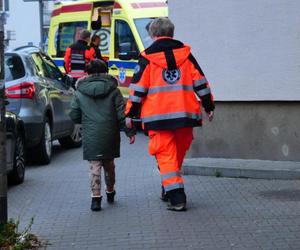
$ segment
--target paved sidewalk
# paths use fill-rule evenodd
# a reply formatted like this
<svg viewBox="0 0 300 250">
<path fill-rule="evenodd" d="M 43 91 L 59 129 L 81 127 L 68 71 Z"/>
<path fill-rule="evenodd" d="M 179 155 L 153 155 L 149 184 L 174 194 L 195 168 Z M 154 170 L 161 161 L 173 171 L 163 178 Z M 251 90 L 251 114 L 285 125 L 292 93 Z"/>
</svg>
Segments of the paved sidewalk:
<svg viewBox="0 0 300 250">
<path fill-rule="evenodd" d="M 49 240 L 51 244 L 47 249 L 93 249 L 114 249 L 118 250 L 127 249 L 187 249 L 224 250 L 231 249 L 252 250 L 259 249 L 268 250 L 300 249 L 300 181 L 237 179 L 194 176 L 186 176 L 186 189 L 188 197 L 188 211 L 184 213 L 168 212 L 165 204 L 159 200 L 160 188 L 159 184 L 160 180 L 154 159 L 148 156 L 147 149 L 147 138 L 140 134 L 135 145 L 129 146 L 123 137 L 122 158 L 117 161 L 117 203 L 111 207 L 104 200 L 102 212 L 91 212 L 89 208 L 90 204 L 88 170 L 87 163 L 82 161 L 81 149 L 66 151 L 56 147 L 53 160 L 50 166 L 28 167 L 25 184 L 9 188 L 9 216 L 15 218 L 20 217 L 23 227 L 34 215 L 35 219 L 32 231 Z"/>
</svg>

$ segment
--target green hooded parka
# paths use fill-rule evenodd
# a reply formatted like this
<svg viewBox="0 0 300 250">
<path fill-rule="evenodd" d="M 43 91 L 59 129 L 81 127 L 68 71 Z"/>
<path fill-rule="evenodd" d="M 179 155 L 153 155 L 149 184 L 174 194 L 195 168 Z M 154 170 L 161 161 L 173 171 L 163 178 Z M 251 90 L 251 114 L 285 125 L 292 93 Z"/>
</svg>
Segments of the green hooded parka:
<svg viewBox="0 0 300 250">
<path fill-rule="evenodd" d="M 71 103 L 71 110 L 69 114 L 74 123 L 78 124 L 82 124 L 83 156 L 84 160 L 96 160 L 111 159 L 120 157 L 120 129 L 124 129 L 128 137 L 135 134 L 135 130 L 128 130 L 125 125 L 125 103 L 122 95 L 119 89 L 117 88 L 118 84 L 117 80 L 112 76 L 105 74 L 98 74 L 96 75 L 90 75 L 79 80 L 77 84 L 77 90 Z"/>
</svg>

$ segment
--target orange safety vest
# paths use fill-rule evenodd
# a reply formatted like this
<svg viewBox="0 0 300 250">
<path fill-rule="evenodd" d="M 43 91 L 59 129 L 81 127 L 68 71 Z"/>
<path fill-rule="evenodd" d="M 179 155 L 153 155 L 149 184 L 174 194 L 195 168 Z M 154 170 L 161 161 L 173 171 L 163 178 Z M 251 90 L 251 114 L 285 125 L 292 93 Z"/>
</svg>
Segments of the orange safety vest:
<svg viewBox="0 0 300 250">
<path fill-rule="evenodd" d="M 78 78 L 82 77 L 86 75 L 86 66 L 91 60 L 95 59 L 95 50 L 87 45 L 87 42 L 80 40 L 79 39 L 76 43 L 67 48 L 64 59 L 66 72 L 72 76 L 74 78 Z"/>
<path fill-rule="evenodd" d="M 197 62 L 190 51 L 190 47 L 176 40 L 169 38 L 163 37 L 154 42 L 149 48 L 142 52 L 130 86 L 130 94 L 126 109 L 126 116 L 133 118 L 140 116 L 145 130 L 158 130 L 173 129 L 187 127 L 194 127 L 202 125 L 202 117 L 201 108 L 197 96 L 207 112 L 214 110 L 214 103 L 209 84 Z"/>
</svg>

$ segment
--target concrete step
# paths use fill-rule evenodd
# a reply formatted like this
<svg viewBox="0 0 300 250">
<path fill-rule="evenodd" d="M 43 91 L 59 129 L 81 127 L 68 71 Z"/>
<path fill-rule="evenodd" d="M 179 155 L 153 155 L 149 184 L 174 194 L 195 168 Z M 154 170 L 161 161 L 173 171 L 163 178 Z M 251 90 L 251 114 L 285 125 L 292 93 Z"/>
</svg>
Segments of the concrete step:
<svg viewBox="0 0 300 250">
<path fill-rule="evenodd" d="M 244 178 L 267 179 L 300 179 L 300 162 L 282 161 L 253 160 L 237 159 L 209 158 L 191 158 L 185 160 L 183 164 L 183 173 L 186 175 L 197 175 L 208 176 L 225 177 Z"/>
</svg>

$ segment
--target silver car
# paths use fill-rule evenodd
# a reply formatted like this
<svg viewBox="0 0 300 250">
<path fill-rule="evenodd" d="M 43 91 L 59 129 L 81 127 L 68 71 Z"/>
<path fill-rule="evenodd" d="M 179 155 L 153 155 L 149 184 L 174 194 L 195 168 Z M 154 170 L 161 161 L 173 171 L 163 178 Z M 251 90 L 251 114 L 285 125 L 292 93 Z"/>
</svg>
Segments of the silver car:
<svg viewBox="0 0 300 250">
<path fill-rule="evenodd" d="M 81 146 L 81 132 L 80 127 L 74 125 L 68 116 L 68 112 L 70 108 L 70 102 L 74 94 L 72 86 L 72 79 L 61 72 L 51 59 L 38 48 L 29 46 L 24 46 L 9 52 L 5 53 L 5 81 L 6 93 L 9 103 L 7 110 L 18 115 L 25 124 L 25 140 L 28 156 L 30 158 L 37 161 L 42 164 L 47 164 L 51 161 L 52 147 L 52 141 L 58 139 L 61 145 L 68 148 Z"/>
</svg>

